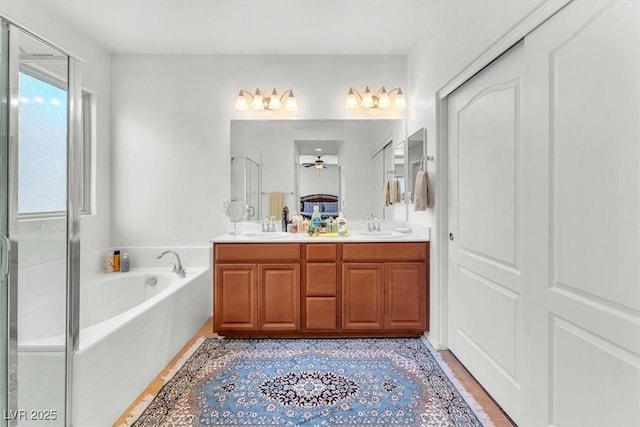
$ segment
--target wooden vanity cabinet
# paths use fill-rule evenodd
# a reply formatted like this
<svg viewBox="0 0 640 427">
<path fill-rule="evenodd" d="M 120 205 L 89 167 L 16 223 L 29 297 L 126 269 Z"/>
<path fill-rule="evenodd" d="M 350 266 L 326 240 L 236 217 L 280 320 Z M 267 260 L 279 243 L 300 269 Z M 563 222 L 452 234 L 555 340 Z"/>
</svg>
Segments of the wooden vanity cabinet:
<svg viewBox="0 0 640 427">
<path fill-rule="evenodd" d="M 298 331 L 300 327 L 300 244 L 248 244 L 215 244 L 214 249 L 215 271 L 214 294 L 214 331 L 220 332 L 229 331 Z"/>
<path fill-rule="evenodd" d="M 406 243 L 345 243 L 342 248 L 343 278 L 342 326 L 344 330 L 422 331 L 428 330 L 428 286 L 427 269 L 429 256 L 428 243 L 410 242 Z"/>
<path fill-rule="evenodd" d="M 428 274 L 429 242 L 382 242 L 356 243 L 328 242 L 324 243 L 220 243 L 214 245 L 214 331 L 227 336 L 418 336 L 428 329 Z"/>
</svg>

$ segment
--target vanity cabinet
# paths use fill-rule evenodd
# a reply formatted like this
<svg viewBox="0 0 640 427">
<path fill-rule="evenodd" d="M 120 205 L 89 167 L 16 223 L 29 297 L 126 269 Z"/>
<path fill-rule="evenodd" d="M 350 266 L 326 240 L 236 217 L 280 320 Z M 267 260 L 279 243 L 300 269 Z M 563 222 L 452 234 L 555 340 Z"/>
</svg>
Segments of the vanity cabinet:
<svg viewBox="0 0 640 427">
<path fill-rule="evenodd" d="M 300 329 L 300 244 L 215 244 L 214 249 L 215 275 L 214 282 L 214 330 L 221 332 L 226 331 L 296 331 Z"/>
<path fill-rule="evenodd" d="M 379 330 L 392 331 L 427 330 L 428 319 L 427 315 L 428 289 L 427 267 L 429 254 L 427 243 L 410 242 L 408 243 L 344 243 L 343 248 L 343 302 L 342 306 L 343 312 L 342 325 L 344 330 Z"/>
<path fill-rule="evenodd" d="M 428 330 L 428 270 L 429 242 L 389 242 L 353 243 L 329 242 L 325 243 L 215 243 L 214 248 L 214 331 L 226 336 L 417 336 Z"/>
</svg>

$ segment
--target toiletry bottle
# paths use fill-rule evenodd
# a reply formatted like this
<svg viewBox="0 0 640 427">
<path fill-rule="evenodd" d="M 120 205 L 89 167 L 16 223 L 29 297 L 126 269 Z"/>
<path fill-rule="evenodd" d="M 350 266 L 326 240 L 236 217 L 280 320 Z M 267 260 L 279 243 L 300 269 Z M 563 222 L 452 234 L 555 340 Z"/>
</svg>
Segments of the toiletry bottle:
<svg viewBox="0 0 640 427">
<path fill-rule="evenodd" d="M 288 206 L 284 206 L 282 214 L 282 231 L 285 232 L 287 231 L 287 226 L 289 221 L 288 214 L 289 216 L 289 211 L 287 207 Z"/>
<path fill-rule="evenodd" d="M 304 232 L 304 218 L 301 213 L 297 218 L 297 232 L 300 233 Z"/>
<path fill-rule="evenodd" d="M 319 206 L 315 204 L 314 209 L 311 218 L 310 232 L 317 233 L 321 232 L 320 231 L 321 225 L 322 224 L 321 215 L 319 211 Z"/>
<path fill-rule="evenodd" d="M 310 223 L 308 219 L 304 217 L 303 222 L 302 232 L 306 233 L 308 232 L 310 227 Z"/>
<path fill-rule="evenodd" d="M 113 253 L 109 252 L 105 257 L 103 265 L 103 272 L 106 273 L 112 273 L 113 271 Z"/>
<path fill-rule="evenodd" d="M 297 231 L 297 225 L 298 221 L 297 220 L 297 215 L 295 211 L 294 213 L 291 220 L 287 225 L 287 232 L 292 233 L 296 233 Z"/>
<path fill-rule="evenodd" d="M 344 218 L 342 211 L 340 211 L 337 220 L 337 231 L 340 236 L 343 236 L 347 234 L 347 222 L 346 218 Z"/>
<path fill-rule="evenodd" d="M 116 272 L 120 272 L 120 252 L 121 251 L 118 250 L 114 251 L 113 260 L 113 271 Z"/>
<path fill-rule="evenodd" d="M 127 253 L 123 253 L 120 266 L 120 271 L 123 272 L 129 272 L 130 270 L 130 261 L 129 257 Z"/>
<path fill-rule="evenodd" d="M 327 221 L 327 231 L 330 233 L 335 233 L 337 230 L 336 221 L 333 217 L 329 217 L 329 218 Z"/>
</svg>

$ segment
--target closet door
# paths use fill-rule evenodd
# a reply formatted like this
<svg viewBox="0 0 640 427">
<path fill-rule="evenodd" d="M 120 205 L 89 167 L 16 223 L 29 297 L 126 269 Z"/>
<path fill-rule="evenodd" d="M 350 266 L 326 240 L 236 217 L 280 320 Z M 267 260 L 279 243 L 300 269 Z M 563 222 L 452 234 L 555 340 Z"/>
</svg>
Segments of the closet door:
<svg viewBox="0 0 640 427">
<path fill-rule="evenodd" d="M 526 38 L 526 87 L 525 133 L 527 137 L 524 212 L 527 261 L 525 270 L 527 362 L 526 425 L 640 426 L 640 3 L 631 1 L 613 2 L 572 2 Z"/>
<path fill-rule="evenodd" d="M 449 345 L 451 350 L 518 424 L 521 418 L 522 401 L 521 392 L 523 346 L 522 307 L 522 232 L 521 185 L 522 166 L 521 109 L 522 101 L 523 43 L 520 43 L 459 88 L 448 97 L 449 141 L 449 232 Z"/>
</svg>

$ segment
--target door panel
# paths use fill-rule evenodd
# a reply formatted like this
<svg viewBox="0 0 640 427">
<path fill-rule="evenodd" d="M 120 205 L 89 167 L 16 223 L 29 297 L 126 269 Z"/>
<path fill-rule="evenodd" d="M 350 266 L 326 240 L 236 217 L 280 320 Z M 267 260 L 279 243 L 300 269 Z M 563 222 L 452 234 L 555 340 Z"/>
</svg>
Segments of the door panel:
<svg viewBox="0 0 640 427">
<path fill-rule="evenodd" d="M 594 2 L 572 2 L 526 39 L 527 87 L 526 131 L 532 143 L 526 146 L 526 158 L 537 167 L 527 169 L 525 193 L 526 252 L 545 255 L 530 258 L 525 271 L 527 291 L 527 336 L 532 341 L 526 350 L 534 364 L 527 380 L 528 424 L 583 425 L 640 425 L 640 236 L 640 59 L 640 4 L 636 2 Z"/>
<path fill-rule="evenodd" d="M 384 265 L 379 263 L 344 263 L 343 267 L 342 302 L 342 321 L 344 330 L 371 329 L 382 329 L 384 321 Z"/>
<path fill-rule="evenodd" d="M 300 264 L 262 264 L 258 266 L 259 275 L 258 286 L 259 316 L 259 330 L 300 330 Z"/>
<path fill-rule="evenodd" d="M 517 423 L 520 419 L 522 406 L 520 392 L 522 348 L 522 286 L 520 269 L 521 261 L 521 173 L 521 120 L 523 60 L 523 43 L 520 43 L 451 94 L 448 99 L 449 135 L 449 230 L 453 239 L 449 243 L 449 342 L 451 350 Z"/>
<path fill-rule="evenodd" d="M 468 251 L 479 257 L 491 259 L 511 266 L 515 265 L 517 255 L 516 250 L 516 169 L 515 156 L 516 144 L 518 140 L 519 84 L 518 80 L 508 81 L 496 80 L 487 86 L 477 87 L 478 92 L 461 108 L 457 110 L 457 158 L 458 162 L 457 183 L 459 195 L 458 218 L 458 250 Z"/>
<path fill-rule="evenodd" d="M 426 267 L 424 263 L 385 263 L 385 329 L 426 329 L 427 307 Z"/>
<path fill-rule="evenodd" d="M 215 310 L 214 314 L 215 324 L 215 330 L 235 329 L 258 330 L 257 283 L 257 264 L 220 264 L 215 267 L 215 287 L 214 298 Z"/>
</svg>

